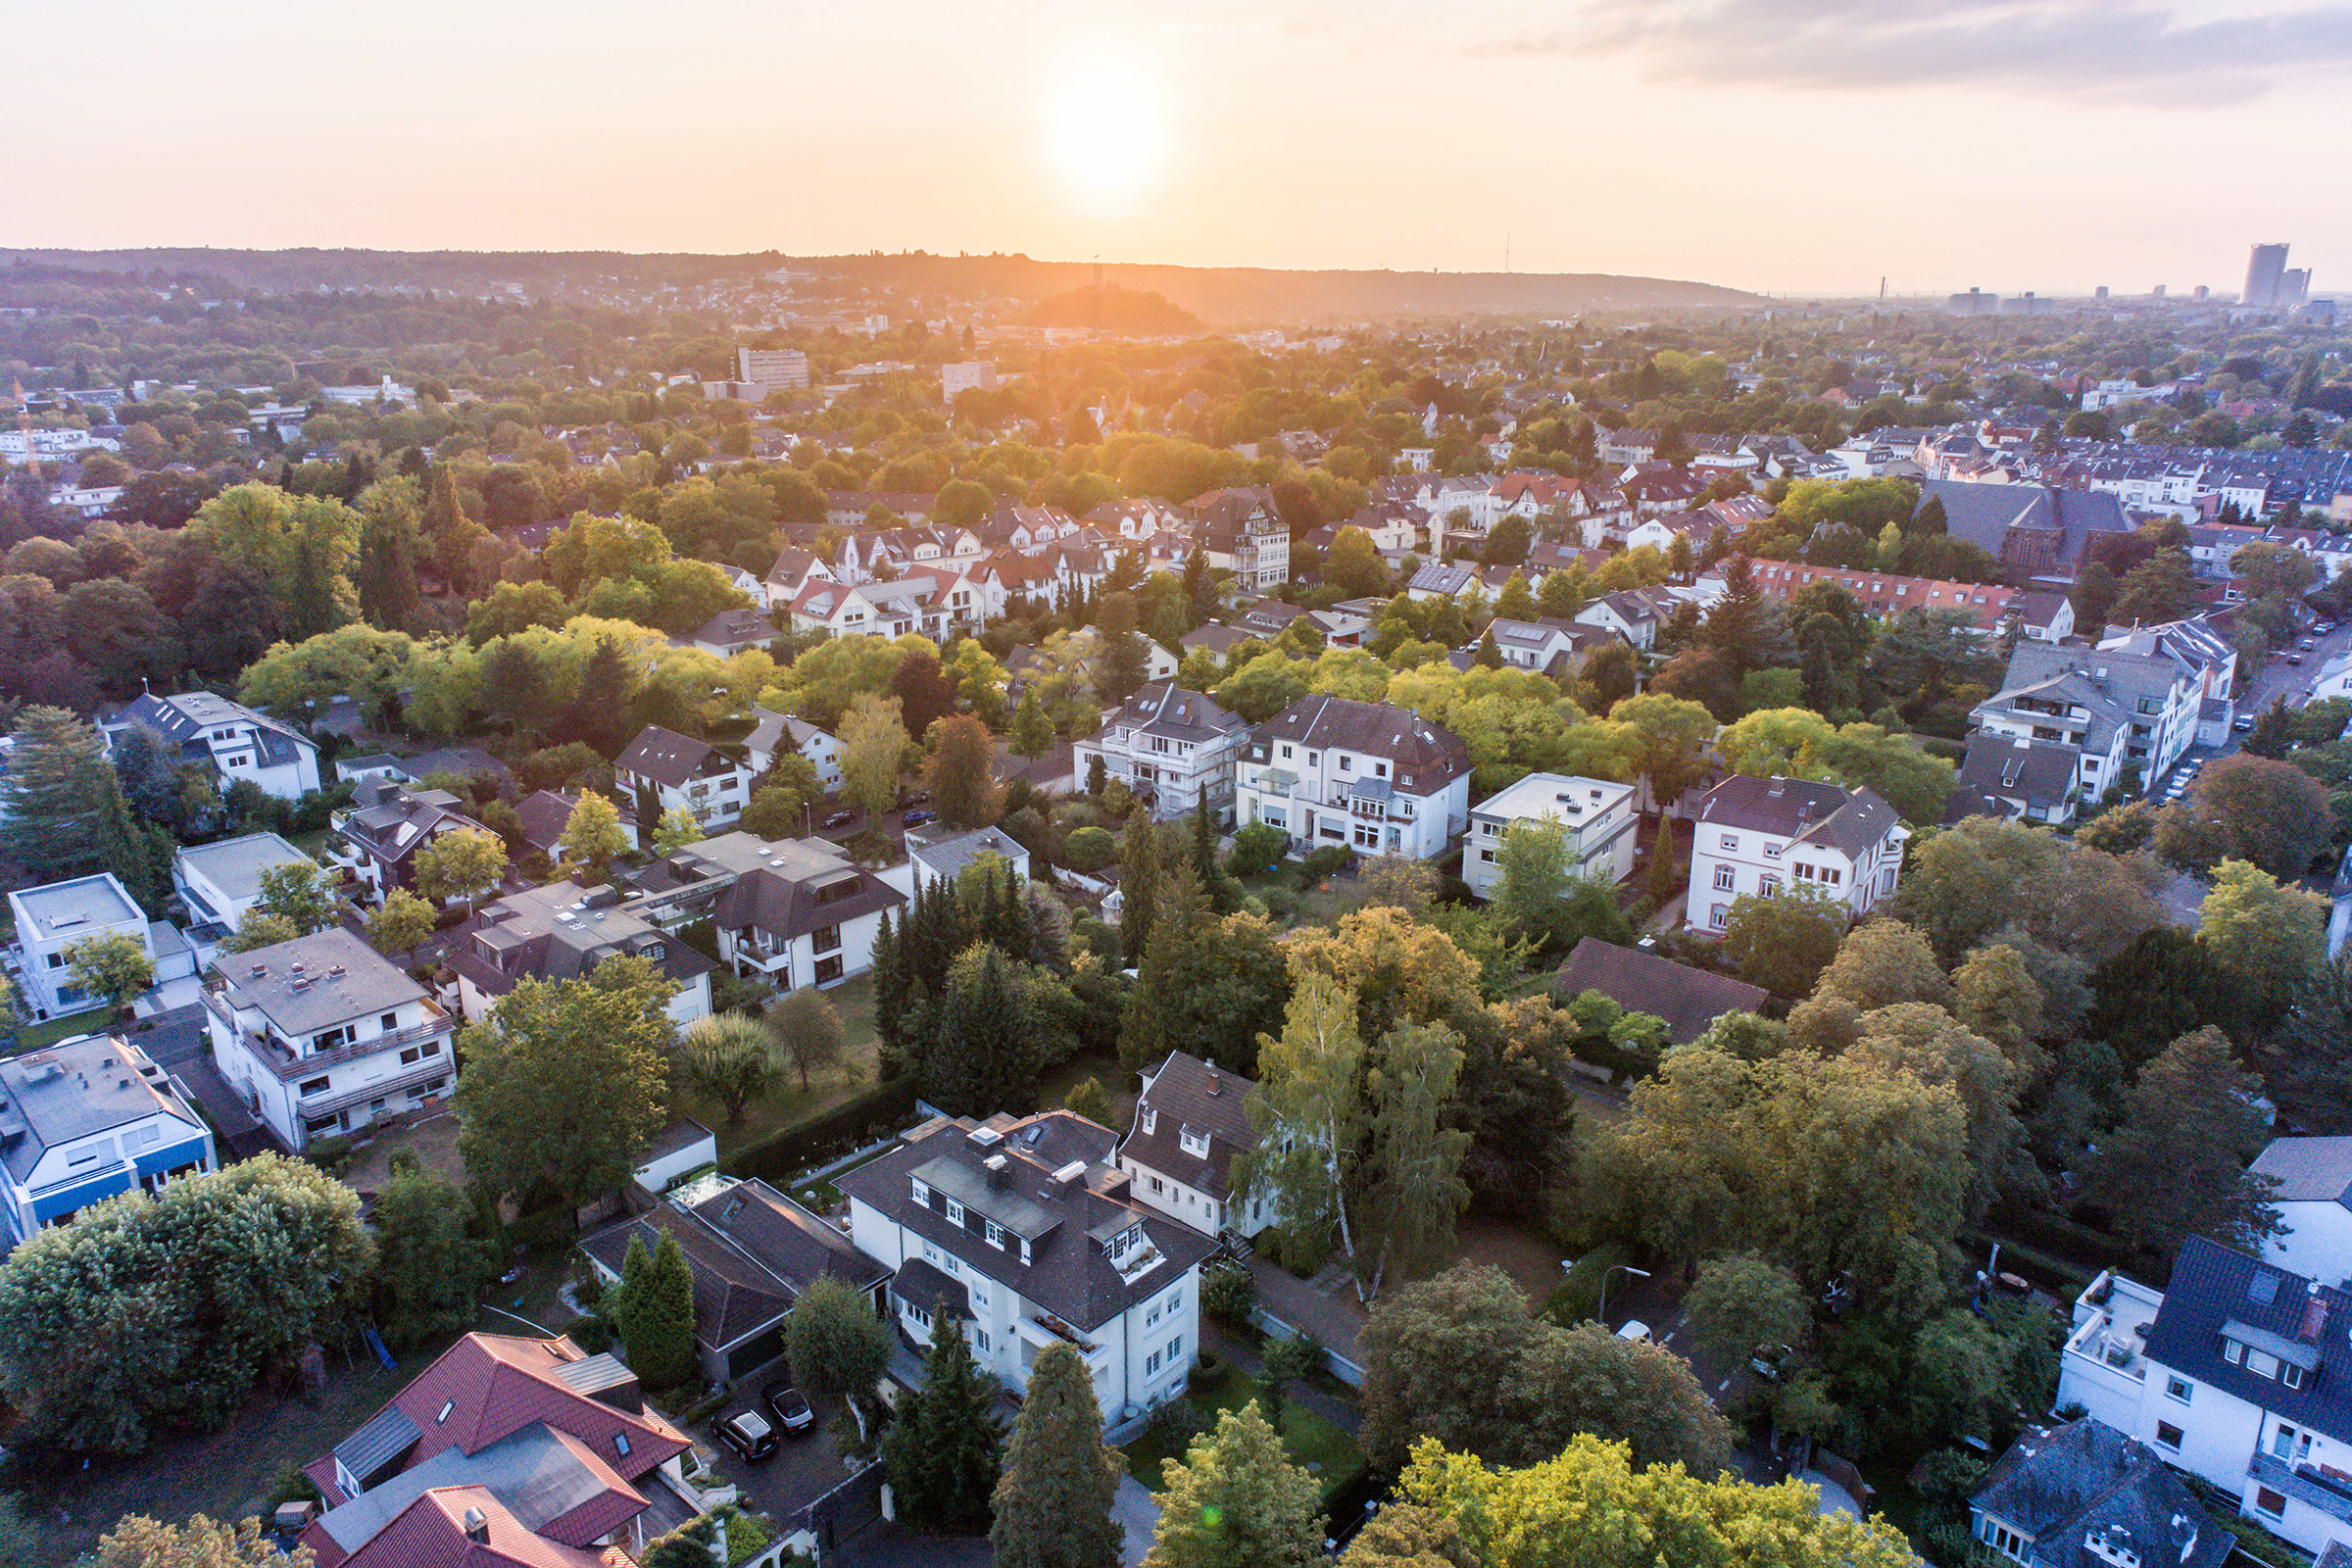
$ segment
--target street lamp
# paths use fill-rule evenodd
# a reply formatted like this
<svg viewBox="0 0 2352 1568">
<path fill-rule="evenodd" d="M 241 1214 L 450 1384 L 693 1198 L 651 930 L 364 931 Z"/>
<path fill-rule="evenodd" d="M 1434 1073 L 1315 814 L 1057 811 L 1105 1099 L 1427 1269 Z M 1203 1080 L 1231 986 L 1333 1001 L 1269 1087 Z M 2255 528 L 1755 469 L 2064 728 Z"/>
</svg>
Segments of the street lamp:
<svg viewBox="0 0 2352 1568">
<path fill-rule="evenodd" d="M 1646 1279 L 1651 1277 L 1650 1273 L 1628 1264 L 1620 1264 L 1604 1270 L 1600 1290 L 1598 1309 L 1596 1315 L 1601 1327 L 1606 1331 L 1605 1300 L 1610 1275 L 1622 1271 L 1639 1278 Z"/>
</svg>

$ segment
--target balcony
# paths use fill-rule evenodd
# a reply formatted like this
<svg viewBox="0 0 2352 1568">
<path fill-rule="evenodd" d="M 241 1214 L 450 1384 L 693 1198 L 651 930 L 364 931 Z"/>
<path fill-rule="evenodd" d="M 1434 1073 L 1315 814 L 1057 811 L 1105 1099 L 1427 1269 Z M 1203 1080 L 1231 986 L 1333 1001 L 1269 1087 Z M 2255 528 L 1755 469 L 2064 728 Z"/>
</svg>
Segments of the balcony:
<svg viewBox="0 0 2352 1568">
<path fill-rule="evenodd" d="M 215 988 L 209 987 L 201 994 L 206 1007 L 280 1079 L 290 1080 L 337 1065 L 455 1034 L 455 1020 L 437 1004 L 429 1000 L 421 1003 L 428 1015 L 426 1023 L 363 1039 L 329 1050 L 301 1054 L 275 1036 L 240 1028 L 232 1011 Z M 451 1058 L 444 1054 L 433 1059 L 446 1063 Z"/>
<path fill-rule="evenodd" d="M 297 1114 L 308 1119 L 333 1114 L 372 1100 L 410 1091 L 439 1078 L 452 1077 L 455 1072 L 455 1063 L 451 1056 L 444 1053 L 388 1076 L 337 1094 L 299 1100 L 296 1108 Z"/>
</svg>

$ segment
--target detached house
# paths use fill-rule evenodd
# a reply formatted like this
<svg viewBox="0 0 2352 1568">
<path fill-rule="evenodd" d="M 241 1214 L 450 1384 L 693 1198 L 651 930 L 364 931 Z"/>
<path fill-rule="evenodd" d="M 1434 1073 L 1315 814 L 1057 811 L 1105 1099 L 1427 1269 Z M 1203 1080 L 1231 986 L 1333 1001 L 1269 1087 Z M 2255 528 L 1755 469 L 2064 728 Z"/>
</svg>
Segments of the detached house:
<svg viewBox="0 0 2352 1568">
<path fill-rule="evenodd" d="M 1732 904 L 1743 894 L 1770 898 L 1792 886 L 1807 886 L 1845 906 L 1850 917 L 1859 918 L 1894 894 L 1909 832 L 1889 806 L 1873 791 L 1794 778 L 1761 779 L 1737 774 L 1714 786 L 1700 802 L 1693 826 L 1693 844 L 1685 925 L 1719 931 L 1727 926 Z"/>
<path fill-rule="evenodd" d="M 1141 1202 L 1209 1236 L 1252 1237 L 1275 1220 L 1262 1197 L 1237 1205 L 1231 1167 L 1233 1158 L 1257 1147 L 1245 1105 L 1250 1082 L 1179 1051 L 1144 1076 L 1130 1131 L 1117 1150 L 1117 1166 L 1130 1177 L 1132 1194 Z"/>
<path fill-rule="evenodd" d="M 320 787 L 317 746 L 305 737 L 240 704 L 209 692 L 200 691 L 169 696 L 142 694 L 100 724 L 111 744 L 133 726 L 144 725 L 159 731 L 184 760 L 212 768 L 223 792 L 239 781 L 250 782 L 274 799 L 294 800 Z"/>
<path fill-rule="evenodd" d="M 395 889 L 415 890 L 416 854 L 435 839 L 453 832 L 488 833 L 488 829 L 466 813 L 458 795 L 438 789 L 417 790 L 388 779 L 370 778 L 356 784 L 351 805 L 336 811 L 330 819 L 336 836 L 331 851 L 337 862 L 350 870 L 367 898 L 377 903 Z"/>
<path fill-rule="evenodd" d="M 1653 645 L 1659 630 L 1671 621 L 1680 600 L 1661 589 L 1631 589 L 1607 594 L 1590 602 L 1572 617 L 1577 623 L 1597 627 L 1614 633 L 1639 650 L 1648 651 Z"/>
<path fill-rule="evenodd" d="M 904 893 L 845 858 L 823 839 L 760 841 L 749 834 L 735 834 L 687 848 L 672 859 L 708 858 L 735 874 L 717 896 L 711 911 L 721 959 L 739 974 L 763 976 L 783 989 L 831 985 L 870 970 L 873 945 L 883 912 L 906 904 Z"/>
<path fill-rule="evenodd" d="M 2236 1501 L 2237 1512 L 2309 1553 L 2352 1543 L 2352 1295 L 2192 1235 L 2184 1241 L 2162 1292 L 2110 1271 L 2101 1273 L 2075 1302 L 2071 1332 L 2061 1351 L 2056 1406 L 2073 1405 L 2151 1449 L 2161 1462 L 2200 1477 Z"/>
<path fill-rule="evenodd" d="M 1073 747 L 1073 768 L 1080 778 L 1088 777 L 1094 757 L 1103 759 L 1106 777 L 1125 781 L 1158 820 L 1191 815 L 1197 803 L 1206 801 L 1212 821 L 1221 826 L 1232 821 L 1235 764 L 1248 744 L 1248 722 L 1200 694 L 1162 681 L 1141 688 L 1111 714 L 1101 731 Z"/>
<path fill-rule="evenodd" d="M 839 766 L 839 743 L 835 737 L 809 721 L 756 705 L 752 712 L 756 723 L 744 743 L 755 781 L 771 770 L 778 756 L 790 750 L 810 762 L 824 791 L 838 791 L 844 779 Z"/>
<path fill-rule="evenodd" d="M 159 955 L 147 916 L 112 872 L 101 873 L 9 892 L 8 901 L 15 928 L 21 980 L 37 1014 L 45 1019 L 104 1006 L 105 999 L 82 991 L 74 980 L 68 951 L 76 944 L 98 936 L 122 935 L 138 943 L 152 959 Z"/>
<path fill-rule="evenodd" d="M 1233 572 L 1237 588 L 1245 592 L 1273 590 L 1291 577 L 1290 532 L 1274 506 L 1270 490 L 1260 487 L 1214 490 L 1195 500 L 1186 508 L 1195 546 L 1206 552 L 1209 566 Z"/>
<path fill-rule="evenodd" d="M 337 928 L 218 959 L 203 994 L 212 1057 L 222 1078 L 287 1149 L 300 1152 L 316 1138 L 340 1135 L 445 1098 L 454 1080 L 454 1020 L 419 984 L 347 929 Z"/>
<path fill-rule="evenodd" d="M 1616 884 L 1632 874 L 1640 815 L 1634 785 L 1612 781 L 1541 772 L 1530 774 L 1471 808 L 1462 874 L 1474 897 L 1491 898 L 1501 879 L 1500 850 L 1510 827 L 1519 822 L 1546 822 L 1560 827 L 1569 873 Z"/>
<path fill-rule="evenodd" d="M 0 1200 L 4 1200 L 7 1235 L 13 1245 L 50 1225 L 64 1223 L 90 1204 L 135 1188 L 153 1193 L 174 1178 L 217 1169 L 212 1133 L 184 1089 L 140 1050 L 118 1036 L 97 1036 L 0 1060 Z"/>
<path fill-rule="evenodd" d="M 1311 695 L 1298 700 L 1253 732 L 1237 769 L 1236 820 L 1281 827 L 1297 846 L 1338 845 L 1368 854 L 1433 858 L 1467 825 L 1470 762 L 1466 747 L 1452 732 L 1401 708 Z"/>
<path fill-rule="evenodd" d="M 758 774 L 750 766 L 710 744 L 658 725 L 648 725 L 615 760 L 615 787 L 632 800 L 641 848 L 650 847 L 653 834 L 668 811 L 683 810 L 707 830 L 731 826 L 740 817 Z"/>
<path fill-rule="evenodd" d="M 1180 1396 L 1199 1349 L 1199 1270 L 1215 1246 L 1207 1236 L 1137 1200 L 1129 1174 L 1114 1163 L 1117 1135 L 1064 1110 L 1023 1118 L 936 1118 L 902 1135 L 897 1148 L 837 1179 L 850 1203 L 852 1239 L 859 1250 L 891 1268 L 888 1304 L 901 1332 L 925 1347 L 941 1333 L 963 1333 L 978 1363 L 1014 1391 L 1025 1388 L 1038 1353 L 1052 1345 L 1071 1345 L 1083 1358 L 1106 1422 L 1115 1422 Z"/>
<path fill-rule="evenodd" d="M 790 604 L 789 614 L 795 632 L 824 631 L 838 637 L 866 634 L 893 638 L 915 633 L 943 643 L 956 631 L 977 631 L 986 620 L 989 591 L 959 568 L 914 570 L 896 578 L 852 584 L 813 581 Z"/>
<path fill-rule="evenodd" d="M 2034 1568 L 2219 1568 L 2230 1559 L 2236 1537 L 2217 1527 L 2191 1493 L 2145 1445 L 2096 1419 L 2083 1418 L 2057 1429 L 2029 1431 L 1990 1468 L 1971 1501 L 1971 1536 L 1993 1551 Z"/>
<path fill-rule="evenodd" d="M 322 1568 L 416 1568 L 427 1563 L 481 1568 L 610 1568 L 641 1557 L 652 1541 L 700 1515 L 702 1494 L 684 1480 L 680 1461 L 694 1441 L 645 1400 L 635 1374 L 610 1353 L 589 1356 L 570 1342 L 471 1333 L 462 1339 L 358 1429 L 303 1471 L 318 1488 L 323 1511 L 300 1536 Z"/>
<path fill-rule="evenodd" d="M 608 959 L 627 954 L 649 960 L 679 988 L 665 1011 L 681 1027 L 710 1014 L 710 975 L 717 965 L 626 904 L 618 887 L 584 888 L 569 880 L 512 894 L 486 906 L 456 929 L 443 962 L 458 975 L 458 1005 L 468 1022 L 481 1022 L 495 1002 L 526 977 L 556 982 L 580 977 Z"/>
</svg>

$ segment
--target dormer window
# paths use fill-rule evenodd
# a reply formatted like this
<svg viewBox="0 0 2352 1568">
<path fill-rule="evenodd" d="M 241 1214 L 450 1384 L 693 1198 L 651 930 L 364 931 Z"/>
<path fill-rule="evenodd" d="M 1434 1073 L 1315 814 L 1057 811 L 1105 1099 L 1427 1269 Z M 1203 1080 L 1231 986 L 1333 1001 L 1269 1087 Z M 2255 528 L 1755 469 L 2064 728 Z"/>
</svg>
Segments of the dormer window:
<svg viewBox="0 0 2352 1568">
<path fill-rule="evenodd" d="M 946 1217 L 951 1224 L 960 1226 L 964 1223 L 964 1211 L 961 1203 L 950 1199 L 946 1204 Z"/>
<path fill-rule="evenodd" d="M 1180 1146 L 1185 1152 L 1204 1158 L 1208 1152 L 1208 1137 L 1188 1127 L 1180 1130 Z"/>
<path fill-rule="evenodd" d="M 911 1179 L 911 1199 L 917 1206 L 929 1207 L 931 1200 L 931 1190 L 924 1181 L 917 1177 Z"/>
<path fill-rule="evenodd" d="M 1146 1134 L 1152 1134 L 1155 1132 L 1156 1124 L 1156 1112 L 1154 1107 L 1148 1104 L 1144 1107 L 1143 1120 L 1143 1129 Z"/>
</svg>

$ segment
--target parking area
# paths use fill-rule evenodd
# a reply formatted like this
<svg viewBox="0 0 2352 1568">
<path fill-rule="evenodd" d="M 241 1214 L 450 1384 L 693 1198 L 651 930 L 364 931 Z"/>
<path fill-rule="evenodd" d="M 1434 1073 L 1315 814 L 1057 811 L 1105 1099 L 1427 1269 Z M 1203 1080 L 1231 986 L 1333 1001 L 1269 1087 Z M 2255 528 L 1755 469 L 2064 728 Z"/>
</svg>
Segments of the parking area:
<svg viewBox="0 0 2352 1568">
<path fill-rule="evenodd" d="M 746 1379 L 725 1408 L 696 1425 L 694 1438 L 717 1456 L 718 1471 L 739 1486 L 743 1506 L 781 1522 L 842 1484 L 850 1473 L 840 1457 L 833 1436 L 834 1422 L 843 1414 L 839 1401 L 811 1400 L 815 1422 L 804 1432 L 788 1434 L 760 1402 L 760 1392 L 766 1381 L 783 1373 L 780 1363 L 773 1372 Z M 778 1447 L 772 1457 L 749 1463 L 717 1437 L 717 1424 L 732 1414 L 755 1408 L 778 1431 Z"/>
</svg>

